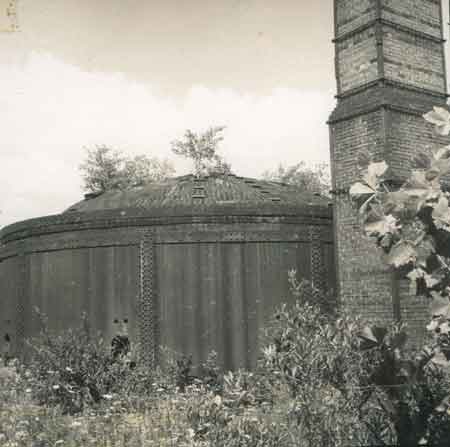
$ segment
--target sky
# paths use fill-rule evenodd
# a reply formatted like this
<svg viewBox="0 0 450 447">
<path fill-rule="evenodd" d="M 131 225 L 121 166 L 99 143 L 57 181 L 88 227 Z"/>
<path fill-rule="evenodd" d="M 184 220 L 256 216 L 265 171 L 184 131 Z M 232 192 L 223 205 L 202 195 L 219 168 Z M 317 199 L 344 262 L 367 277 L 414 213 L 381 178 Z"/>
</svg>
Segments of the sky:
<svg viewBox="0 0 450 447">
<path fill-rule="evenodd" d="M 61 212 L 83 197 L 82 182 L 78 167 L 85 157 L 86 148 L 104 144 L 122 151 L 128 155 L 143 154 L 172 160 L 180 176 L 190 170 L 190 164 L 170 153 L 170 141 L 181 136 L 187 128 L 200 132 L 213 125 L 226 125 L 221 153 L 238 175 L 258 177 L 266 170 L 303 161 L 312 165 L 329 160 L 329 141 L 326 121 L 335 104 L 335 93 L 332 0 L 98 0 L 0 0 L 0 168 L 0 227 L 18 220 Z"/>
</svg>

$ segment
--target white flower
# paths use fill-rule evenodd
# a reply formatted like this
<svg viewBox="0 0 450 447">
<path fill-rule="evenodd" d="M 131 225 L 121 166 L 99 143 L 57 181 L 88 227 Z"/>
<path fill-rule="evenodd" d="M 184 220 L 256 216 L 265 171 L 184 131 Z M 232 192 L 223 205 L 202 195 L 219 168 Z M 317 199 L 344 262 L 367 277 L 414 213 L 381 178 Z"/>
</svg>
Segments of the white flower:
<svg viewBox="0 0 450 447">
<path fill-rule="evenodd" d="M 32 389 L 30 388 L 28 388 L 24 391 L 27 393 L 31 393 L 32 391 Z"/>
<path fill-rule="evenodd" d="M 276 355 L 276 349 L 275 345 L 272 344 L 264 348 L 263 349 L 263 353 L 267 360 L 272 360 Z"/>
<path fill-rule="evenodd" d="M 61 387 L 58 385 L 54 385 L 51 387 L 55 390 L 57 390 Z"/>
<path fill-rule="evenodd" d="M 73 423 L 72 421 L 71 427 L 78 427 L 82 425 L 82 423 L 78 421 L 74 421 Z"/>
<path fill-rule="evenodd" d="M 113 395 L 109 394 L 106 394 L 102 395 L 102 397 L 108 400 L 111 400 L 113 397 Z"/>
<path fill-rule="evenodd" d="M 217 406 L 221 406 L 222 402 L 222 399 L 220 395 L 216 395 L 214 398 L 214 402 Z"/>
<path fill-rule="evenodd" d="M 70 367 L 66 367 L 65 370 L 69 372 L 73 372 L 73 371 Z"/>
</svg>

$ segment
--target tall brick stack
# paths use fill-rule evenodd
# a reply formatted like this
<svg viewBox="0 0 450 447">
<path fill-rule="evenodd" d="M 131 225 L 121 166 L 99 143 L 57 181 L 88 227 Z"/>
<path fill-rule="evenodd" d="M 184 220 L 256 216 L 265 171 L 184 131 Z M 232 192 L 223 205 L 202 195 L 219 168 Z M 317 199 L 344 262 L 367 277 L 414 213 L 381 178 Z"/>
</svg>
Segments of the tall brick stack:
<svg viewBox="0 0 450 447">
<path fill-rule="evenodd" d="M 427 317 L 425 300 L 410 296 L 407 282 L 396 278 L 382 263 L 380 253 L 374 246 L 374 241 L 362 234 L 357 212 L 352 208 L 347 195 L 349 186 L 359 178 L 358 154 L 368 150 L 376 161 L 385 160 L 392 168 L 392 182 L 397 183 L 404 179 L 411 168 L 411 157 L 420 147 L 448 144 L 449 141 L 435 135 L 432 128 L 421 116 L 435 105 L 444 105 L 447 98 L 443 32 L 442 6 L 440 0 L 334 0 L 335 32 L 335 67 L 337 83 L 337 106 L 329 118 L 333 187 L 335 198 L 334 212 L 338 290 L 341 303 L 370 318 L 386 322 L 400 318 L 406 322 L 417 344 L 423 335 Z"/>
</svg>

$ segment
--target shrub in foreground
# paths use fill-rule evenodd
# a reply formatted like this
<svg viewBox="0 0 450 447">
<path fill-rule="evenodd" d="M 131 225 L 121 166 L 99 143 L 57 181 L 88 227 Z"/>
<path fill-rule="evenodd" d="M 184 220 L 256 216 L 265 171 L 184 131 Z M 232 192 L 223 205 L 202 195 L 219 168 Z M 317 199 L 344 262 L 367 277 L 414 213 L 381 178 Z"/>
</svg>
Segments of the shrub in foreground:
<svg viewBox="0 0 450 447">
<path fill-rule="evenodd" d="M 298 300 L 292 308 L 283 307 L 275 316 L 267 332 L 263 361 L 268 375 L 280 377 L 289 388 L 291 396 L 291 412 L 302 432 L 303 445 L 386 445 L 397 444 L 404 447 L 421 444 L 436 445 L 450 445 L 450 419 L 447 395 L 450 389 L 450 380 L 431 360 L 433 352 L 412 352 L 407 347 L 407 337 L 405 328 L 400 322 L 386 326 L 374 323 L 369 325 L 360 318 L 347 314 L 343 309 L 333 317 L 321 311 L 321 307 L 307 301 L 302 287 L 291 274 L 292 291 Z"/>
<path fill-rule="evenodd" d="M 43 404 L 51 406 L 59 406 L 64 414 L 73 414 L 81 412 L 85 409 L 99 404 L 103 400 L 108 400 L 113 393 L 124 392 L 137 395 L 141 395 L 149 392 L 151 384 L 149 374 L 143 371 L 141 367 L 132 367 L 135 362 L 130 362 L 130 354 L 126 352 L 119 354 L 106 345 L 99 336 L 93 336 L 90 330 L 86 316 L 83 316 L 80 326 L 74 329 L 69 329 L 60 335 L 49 332 L 45 316 L 39 314 L 42 324 L 42 330 L 40 336 L 27 342 L 29 360 L 20 369 L 20 373 L 23 378 L 25 386 L 30 389 L 38 404 Z"/>
</svg>

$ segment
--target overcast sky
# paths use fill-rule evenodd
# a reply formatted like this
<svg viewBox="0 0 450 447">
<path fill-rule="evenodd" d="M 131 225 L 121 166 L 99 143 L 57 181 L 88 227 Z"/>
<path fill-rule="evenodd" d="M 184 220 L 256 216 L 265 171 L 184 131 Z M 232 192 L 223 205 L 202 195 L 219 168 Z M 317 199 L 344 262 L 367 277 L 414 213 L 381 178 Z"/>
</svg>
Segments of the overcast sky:
<svg viewBox="0 0 450 447">
<path fill-rule="evenodd" d="M 170 140 L 181 136 L 186 128 L 201 131 L 211 125 L 227 125 L 221 152 L 238 175 L 257 176 L 280 163 L 288 165 L 304 160 L 312 164 L 329 160 L 327 118 L 334 106 L 335 93 L 332 0 L 90 0 L 16 0 L 17 30 L 0 32 L 0 119 L 1 125 L 0 158 L 1 165 L 0 226 L 22 219 L 60 212 L 83 196 L 78 166 L 85 154 L 83 148 L 103 144 L 122 150 L 130 155 L 143 153 L 173 160 L 179 174 L 186 173 L 190 166 L 170 153 Z M 8 29 L 15 17 L 3 14 L 12 0 L 0 0 L 0 29 Z"/>
</svg>

